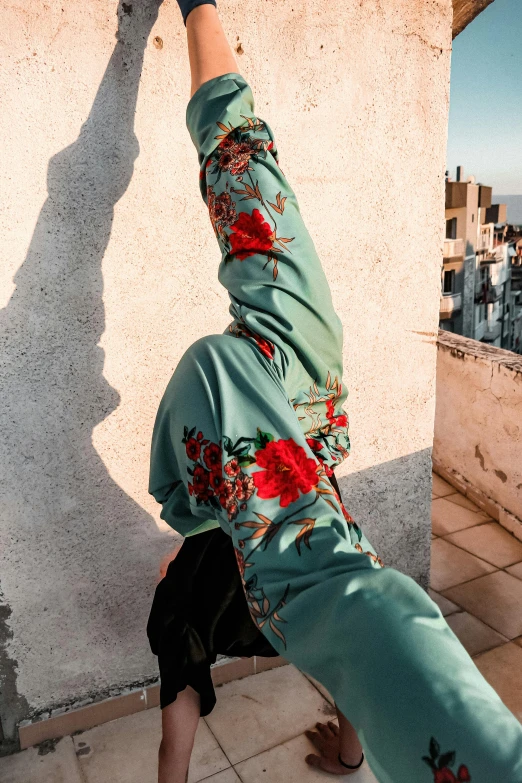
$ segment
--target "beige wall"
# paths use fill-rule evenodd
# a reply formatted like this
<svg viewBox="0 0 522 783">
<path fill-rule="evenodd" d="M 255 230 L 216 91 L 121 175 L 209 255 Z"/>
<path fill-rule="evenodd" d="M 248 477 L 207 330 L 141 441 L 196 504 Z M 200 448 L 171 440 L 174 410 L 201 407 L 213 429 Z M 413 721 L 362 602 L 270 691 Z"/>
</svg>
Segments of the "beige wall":
<svg viewBox="0 0 522 783">
<path fill-rule="evenodd" d="M 133 14 L 121 16 L 120 44 L 116 45 L 116 1 L 102 0 L 37 3 L 15 0 L 2 4 L 1 192 L 2 326 L 6 357 L 3 417 L 2 542 L 0 571 L 6 620 L 0 631 L 6 687 L 0 708 L 5 731 L 12 732 L 15 720 L 78 699 L 89 699 L 156 676 L 156 664 L 147 647 L 145 625 L 160 557 L 172 548 L 175 536 L 164 528 L 147 488 L 149 442 L 157 404 L 184 349 L 203 334 L 222 331 L 228 323 L 227 297 L 216 280 L 217 247 L 198 189 L 197 157 L 183 124 L 189 83 L 184 30 L 175 1 L 165 3 L 153 28 L 137 16 L 144 3 L 132 2 Z M 321 252 L 346 331 L 345 362 L 354 453 L 341 472 L 348 507 L 374 539 L 384 559 L 426 583 L 429 555 L 430 452 L 433 432 L 436 348 L 444 210 L 444 182 L 451 32 L 451 0 L 372 0 L 362 3 L 231 0 L 221 10 L 231 42 L 241 42 L 240 68 L 252 84 L 259 113 L 276 131 L 283 169 L 296 189 L 307 222 Z"/>
<path fill-rule="evenodd" d="M 522 440 L 522 361 L 519 355 L 440 331 L 438 345 L 435 433 L 433 456 L 435 463 L 462 480 L 494 503 L 488 511 L 510 528 L 514 525 L 513 517 L 520 519 L 517 535 L 522 535 L 522 466 L 520 456 Z"/>
</svg>

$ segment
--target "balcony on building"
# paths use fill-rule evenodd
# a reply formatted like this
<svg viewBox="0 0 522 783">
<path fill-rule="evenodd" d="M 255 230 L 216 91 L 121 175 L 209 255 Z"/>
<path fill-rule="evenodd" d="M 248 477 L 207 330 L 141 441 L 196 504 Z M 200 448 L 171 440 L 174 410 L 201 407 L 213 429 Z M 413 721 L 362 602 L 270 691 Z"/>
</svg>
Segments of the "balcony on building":
<svg viewBox="0 0 522 783">
<path fill-rule="evenodd" d="M 443 255 L 443 259 L 454 259 L 458 257 L 463 258 L 464 254 L 464 239 L 454 239 L 448 238 L 444 240 Z"/>
<path fill-rule="evenodd" d="M 499 338 L 500 338 L 502 330 L 502 325 L 501 321 L 497 321 L 492 323 L 488 322 L 483 335 L 483 341 L 488 342 L 493 342 Z"/>
<path fill-rule="evenodd" d="M 442 320 L 450 318 L 462 309 L 462 297 L 461 293 L 454 293 L 452 294 L 441 294 L 440 301 L 440 309 L 439 314 L 440 320 Z"/>
<path fill-rule="evenodd" d="M 493 303 L 502 298 L 502 285 L 493 285 L 489 280 L 485 282 L 478 282 L 475 291 L 475 303 L 484 303 L 488 304 Z"/>
<path fill-rule="evenodd" d="M 476 248 L 477 252 L 486 251 L 490 253 L 493 251 L 494 239 L 494 224 L 492 223 L 487 225 L 483 225 L 478 236 Z"/>
</svg>

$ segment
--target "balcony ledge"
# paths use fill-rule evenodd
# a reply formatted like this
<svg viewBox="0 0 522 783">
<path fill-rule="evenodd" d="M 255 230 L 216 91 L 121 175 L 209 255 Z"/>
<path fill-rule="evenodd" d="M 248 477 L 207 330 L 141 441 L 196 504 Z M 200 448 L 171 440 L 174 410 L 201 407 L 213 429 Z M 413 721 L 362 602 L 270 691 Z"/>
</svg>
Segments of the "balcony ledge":
<svg viewBox="0 0 522 783">
<path fill-rule="evenodd" d="M 511 352 L 451 333 L 439 331 L 438 341 L 436 410 L 433 461 L 435 471 L 522 541 L 522 499 L 520 470 L 520 434 L 522 430 L 522 407 L 520 403 L 522 384 L 522 356 Z"/>
</svg>

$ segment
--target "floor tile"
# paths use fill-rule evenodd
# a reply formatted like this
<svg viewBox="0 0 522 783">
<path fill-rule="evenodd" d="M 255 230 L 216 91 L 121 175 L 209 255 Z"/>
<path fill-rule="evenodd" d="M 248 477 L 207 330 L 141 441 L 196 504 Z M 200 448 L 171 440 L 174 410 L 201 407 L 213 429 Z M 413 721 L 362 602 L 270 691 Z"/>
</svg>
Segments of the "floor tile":
<svg viewBox="0 0 522 783">
<path fill-rule="evenodd" d="M 449 541 L 482 559 L 500 568 L 506 567 L 522 560 L 522 543 L 516 539 L 496 522 L 491 522 L 448 535 L 445 540 Z"/>
<path fill-rule="evenodd" d="M 114 771 L 117 770 L 117 783 L 136 783 L 136 781 L 154 781 L 157 777 L 157 756 L 161 733 L 161 713 L 159 708 L 154 708 L 97 727 L 74 737 L 75 746 L 86 783 L 105 783 L 114 778 Z M 213 736 L 204 721 L 199 722 L 189 773 L 189 783 L 193 783 L 216 773 L 230 766 L 229 762 Z"/>
<path fill-rule="evenodd" d="M 474 661 L 483 675 L 497 692 L 502 700 L 518 719 L 522 721 L 522 648 L 513 643 L 509 643 L 478 656 Z"/>
<path fill-rule="evenodd" d="M 485 651 L 506 643 L 508 639 L 495 631 L 485 624 L 480 620 L 466 612 L 457 612 L 447 617 L 447 623 L 459 639 L 461 643 L 470 655 L 473 656 Z"/>
<path fill-rule="evenodd" d="M 39 756 L 39 748 L 30 748 L 14 755 L 0 758 L 0 780 L 4 783 L 82 783 L 81 775 L 72 740 L 69 736 L 57 742 L 53 750 Z"/>
<path fill-rule="evenodd" d="M 308 766 L 305 761 L 305 757 L 314 750 L 313 746 L 303 734 L 293 739 L 264 752 L 235 766 L 243 783 L 326 783 L 330 780 L 335 780 L 341 783 L 378 783 L 365 762 L 359 771 L 349 775 L 334 777 Z"/>
<path fill-rule="evenodd" d="M 331 706 L 308 680 L 294 666 L 285 666 L 225 685 L 217 691 L 217 704 L 213 712 L 205 719 L 227 756 L 233 764 L 260 753 L 296 736 L 331 714 Z"/>
<path fill-rule="evenodd" d="M 204 779 L 200 779 L 200 781 L 194 781 L 194 783 L 199 783 L 203 781 L 206 783 L 241 783 L 241 780 L 232 767 L 209 777 L 205 777 Z"/>
<path fill-rule="evenodd" d="M 438 606 L 442 613 L 445 617 L 453 613 L 453 612 L 460 611 L 460 607 L 451 601 L 430 588 L 427 592 L 432 599 Z"/>
<path fill-rule="evenodd" d="M 474 512 L 452 502 L 447 498 L 438 498 L 432 502 L 431 520 L 432 518 L 432 532 L 437 536 L 443 536 L 478 524 L 489 519 L 485 514 Z"/>
<path fill-rule="evenodd" d="M 443 539 L 438 539 L 432 542 L 431 573 L 430 580 L 432 588 L 438 592 L 443 591 L 453 586 L 489 573 L 495 570 L 493 566 L 466 552 Z"/>
<path fill-rule="evenodd" d="M 522 582 L 511 575 L 502 571 L 498 571 L 444 591 L 445 596 L 456 602 L 466 610 L 508 638 L 512 639 L 522 634 Z"/>
<path fill-rule="evenodd" d="M 432 493 L 438 497 L 446 496 L 452 494 L 456 492 L 455 488 L 448 483 L 436 474 L 432 472 Z"/>
<path fill-rule="evenodd" d="M 521 580 L 522 580 L 522 562 L 516 564 L 506 568 L 506 571 L 517 578 Z"/>
<path fill-rule="evenodd" d="M 476 513 L 482 513 L 480 507 L 475 504 L 468 498 L 458 492 L 447 497 L 449 501 Z"/>
</svg>

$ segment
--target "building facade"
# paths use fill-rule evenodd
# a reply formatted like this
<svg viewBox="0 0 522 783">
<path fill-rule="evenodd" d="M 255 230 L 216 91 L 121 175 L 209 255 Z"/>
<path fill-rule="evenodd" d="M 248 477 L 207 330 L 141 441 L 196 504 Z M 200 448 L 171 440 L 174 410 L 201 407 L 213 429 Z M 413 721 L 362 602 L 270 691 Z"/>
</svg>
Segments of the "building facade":
<svg viewBox="0 0 522 783">
<path fill-rule="evenodd" d="M 473 176 L 464 179 L 462 167 L 458 167 L 455 181 L 447 178 L 445 204 L 446 228 L 441 275 L 440 327 L 445 330 L 510 350 L 520 346 L 520 294 L 511 292 L 511 267 L 514 254 L 513 243 L 507 239 L 506 204 L 492 204 L 492 188 L 476 182 Z"/>
</svg>

